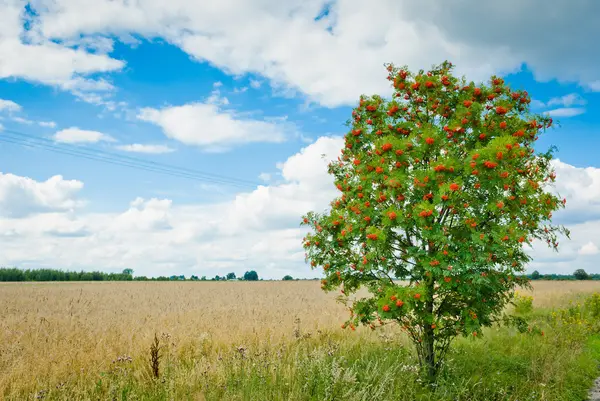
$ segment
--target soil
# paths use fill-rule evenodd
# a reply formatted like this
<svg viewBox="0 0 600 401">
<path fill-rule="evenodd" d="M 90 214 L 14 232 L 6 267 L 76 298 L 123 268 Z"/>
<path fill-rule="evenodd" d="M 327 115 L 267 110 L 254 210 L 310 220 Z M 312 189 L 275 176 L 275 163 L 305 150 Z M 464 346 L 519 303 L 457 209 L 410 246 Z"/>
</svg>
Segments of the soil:
<svg viewBox="0 0 600 401">
<path fill-rule="evenodd" d="M 597 379 L 596 380 L 594 386 L 590 392 L 590 396 L 589 400 L 592 401 L 600 401 L 600 378 L 599 378 Z"/>
</svg>

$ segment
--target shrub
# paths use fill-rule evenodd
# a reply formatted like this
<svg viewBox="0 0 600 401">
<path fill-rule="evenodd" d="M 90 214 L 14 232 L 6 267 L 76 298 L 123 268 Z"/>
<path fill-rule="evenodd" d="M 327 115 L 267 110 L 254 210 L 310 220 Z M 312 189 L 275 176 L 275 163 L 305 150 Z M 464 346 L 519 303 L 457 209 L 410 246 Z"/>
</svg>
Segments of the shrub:
<svg viewBox="0 0 600 401">
<path fill-rule="evenodd" d="M 533 296 L 522 295 L 516 292 L 513 299 L 512 304 L 513 302 L 515 312 L 519 314 L 525 314 L 530 313 L 533 309 Z"/>
</svg>

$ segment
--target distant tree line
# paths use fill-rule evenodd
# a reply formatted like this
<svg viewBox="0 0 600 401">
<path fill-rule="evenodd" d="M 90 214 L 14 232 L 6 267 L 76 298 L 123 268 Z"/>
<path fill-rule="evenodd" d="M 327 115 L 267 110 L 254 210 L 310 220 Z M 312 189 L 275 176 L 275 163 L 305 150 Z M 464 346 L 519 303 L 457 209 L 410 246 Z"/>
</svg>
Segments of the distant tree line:
<svg viewBox="0 0 600 401">
<path fill-rule="evenodd" d="M 583 269 L 578 269 L 574 271 L 574 273 L 569 275 L 555 274 L 540 274 L 537 270 L 526 276 L 532 280 L 600 280 L 600 274 L 589 274 Z"/>
<path fill-rule="evenodd" d="M 0 268 L 0 282 L 24 282 L 28 281 L 32 282 L 61 281 L 259 281 L 259 277 L 257 272 L 253 270 L 245 272 L 242 276 L 238 277 L 233 271 L 223 276 L 217 275 L 211 279 L 204 276 L 191 275 L 189 278 L 184 275 L 158 276 L 159 277 L 133 276 L 134 269 L 125 269 L 120 273 L 107 273 L 98 271 L 88 272 L 65 271 L 54 269 L 30 269 L 24 270 L 16 268 Z M 282 279 L 283 281 L 314 280 L 319 280 L 319 278 L 303 279 L 295 279 L 289 275 L 285 275 Z"/>
<path fill-rule="evenodd" d="M 133 271 L 127 269 L 120 273 L 106 273 L 97 271 L 87 272 L 64 271 L 53 269 L 45 269 L 23 270 L 15 268 L 0 268 L 0 281 L 5 282 L 40 281 L 129 281 L 133 280 Z"/>
<path fill-rule="evenodd" d="M 131 269 L 125 269 L 120 273 L 107 273 L 98 271 L 88 272 L 65 271 L 54 269 L 29 269 L 25 270 L 16 268 L 0 268 L 0 282 L 49 281 L 231 281 L 235 280 L 240 281 L 259 281 L 259 277 L 257 272 L 253 270 L 244 272 L 243 276 L 239 277 L 233 272 L 223 276 L 216 275 L 215 277 L 209 279 L 205 276 L 192 275 L 188 278 L 184 275 L 160 276 L 156 277 L 138 276 L 133 276 L 134 271 Z M 286 276 L 283 280 L 290 280 L 292 276 Z"/>
</svg>

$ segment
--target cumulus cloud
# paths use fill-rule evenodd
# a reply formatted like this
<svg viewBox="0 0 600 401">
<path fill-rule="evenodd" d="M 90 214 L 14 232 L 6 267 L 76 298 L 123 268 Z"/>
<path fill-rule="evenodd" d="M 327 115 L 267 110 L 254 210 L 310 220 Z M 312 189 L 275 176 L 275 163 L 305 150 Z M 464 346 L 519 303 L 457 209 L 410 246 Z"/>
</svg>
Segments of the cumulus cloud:
<svg viewBox="0 0 600 401">
<path fill-rule="evenodd" d="M 76 208 L 82 206 L 83 202 L 77 199 L 77 194 L 83 187 L 83 183 L 75 180 L 66 180 L 60 175 L 54 176 L 43 182 L 39 182 L 30 178 L 7 174 L 0 173 L 0 216 L 5 217 L 18 218 L 27 216 L 36 213 L 51 211 L 68 211 Z"/>
<path fill-rule="evenodd" d="M 574 93 L 552 98 L 546 102 L 535 99 L 531 102 L 534 109 L 546 109 L 558 106 L 560 107 L 545 111 L 548 114 L 553 117 L 565 117 L 565 118 L 577 116 L 585 113 L 586 109 L 583 107 L 572 107 L 575 106 L 584 106 L 588 103 L 580 94 Z"/>
<path fill-rule="evenodd" d="M 548 106 L 560 106 L 569 107 L 573 106 L 586 105 L 587 101 L 580 95 L 575 93 L 571 93 L 560 97 L 555 97 L 549 100 L 546 104 Z"/>
<path fill-rule="evenodd" d="M 214 7 L 206 7 L 204 3 L 177 0 L 164 3 L 148 0 L 133 2 L 117 2 L 110 0 L 40 0 L 33 3 L 32 30 L 41 43 L 24 45 L 18 38 L 22 31 L 23 2 L 11 2 L 3 6 L 5 47 L 12 43 L 12 48 L 2 54 L 15 54 L 4 68 L 4 76 L 28 76 L 46 82 L 71 79 L 78 74 L 115 71 L 124 65 L 101 52 L 110 50 L 111 44 L 105 37 L 115 35 L 123 40 L 133 34 L 150 38 L 161 37 L 182 49 L 196 60 L 209 63 L 231 74 L 253 73 L 267 78 L 274 87 L 304 94 L 325 107 L 353 104 L 361 93 L 383 93 L 389 90 L 381 63 L 393 61 L 408 64 L 413 68 L 426 68 L 445 59 L 454 61 L 462 72 L 476 80 L 487 78 L 491 73 L 505 73 L 519 70 L 525 62 L 539 80 L 571 81 L 592 89 L 598 87 L 600 71 L 596 68 L 600 55 L 588 52 L 600 32 L 598 17 L 600 5 L 592 1 L 574 3 L 558 0 L 549 8 L 543 0 L 491 2 L 472 0 L 451 4 L 441 0 L 418 2 L 407 0 L 384 0 L 373 2 L 350 0 L 235 1 L 227 0 Z M 73 50 L 48 40 L 73 41 L 83 38 L 88 42 Z M 98 55 L 86 52 L 90 45 L 101 50 Z"/>
<path fill-rule="evenodd" d="M 128 144 L 126 145 L 117 146 L 117 149 L 128 152 L 139 153 L 154 154 L 172 153 L 175 149 L 169 147 L 164 145 L 148 144 Z"/>
<path fill-rule="evenodd" d="M 177 140 L 185 144 L 197 146 L 209 149 L 213 148 L 222 149 L 241 144 L 253 142 L 282 142 L 286 139 L 285 130 L 290 128 L 290 125 L 247 118 L 225 109 L 220 108 L 218 104 L 208 103 L 192 103 L 181 106 L 166 107 L 162 109 L 146 108 L 142 109 L 138 115 L 138 119 L 159 125 L 167 137 Z"/>
<path fill-rule="evenodd" d="M 0 79 L 9 78 L 21 79 L 32 82 L 45 84 L 65 90 L 71 90 L 75 86 L 80 86 L 82 81 L 90 83 L 95 81 L 84 76 L 92 74 L 118 71 L 124 66 L 123 62 L 110 57 L 98 50 L 108 50 L 107 41 L 96 40 L 97 46 L 89 45 L 93 40 L 87 37 L 78 39 L 82 46 L 78 48 L 71 48 L 72 41 L 66 40 L 60 43 L 47 37 L 39 31 L 37 23 L 33 15 L 25 7 L 34 5 L 20 0 L 8 0 L 0 3 L 0 15 L 2 15 L 2 25 L 0 29 Z M 25 23 L 29 29 L 25 30 Z M 45 6 L 39 3 L 40 8 Z M 84 91 L 90 90 L 89 86 Z M 83 93 L 79 88 L 79 94 Z"/>
<path fill-rule="evenodd" d="M 595 255 L 599 253 L 600 251 L 596 245 L 591 241 L 589 241 L 589 242 L 582 246 L 581 247 L 578 252 L 581 255 Z"/>
<path fill-rule="evenodd" d="M 0 211 L 5 213 L 0 220 L 0 235 L 4 242 L 0 265 L 45 266 L 79 269 L 119 270 L 134 265 L 139 275 L 161 275 L 182 274 L 211 275 L 255 269 L 264 277 L 280 278 L 287 273 L 297 277 L 311 277 L 319 275 L 305 264 L 301 242 L 306 230 L 299 227 L 301 216 L 309 210 L 324 211 L 332 198 L 339 194 L 326 170 L 328 162 L 337 158 L 343 145 L 343 139 L 338 137 L 322 137 L 276 166 L 280 181 L 269 185 L 262 185 L 251 191 L 237 194 L 233 200 L 206 204 L 177 204 L 166 198 L 136 199 L 116 212 L 87 212 L 78 209 L 76 196 L 82 185 L 76 181 L 66 181 L 60 177 L 41 182 L 17 176 L 0 176 Z M 557 175 L 556 190 L 568 198 L 567 209 L 556 213 L 554 222 L 566 225 L 571 230 L 572 240 L 561 239 L 560 253 L 556 254 L 544 244 L 536 243 L 530 252 L 534 259 L 528 269 L 548 273 L 571 273 L 576 265 L 591 272 L 596 270 L 595 260 L 591 255 L 598 251 L 593 239 L 600 237 L 600 206 L 598 199 L 600 168 L 577 168 L 555 160 Z"/>
<path fill-rule="evenodd" d="M 563 162 L 557 159 L 552 162 L 557 174 L 557 179 L 555 185 L 551 190 L 563 197 L 567 199 L 567 207 L 555 214 L 556 221 L 562 224 L 576 224 L 600 219 L 600 168 L 591 167 L 583 168 L 578 168 Z"/>
<path fill-rule="evenodd" d="M 115 140 L 110 136 L 97 131 L 85 130 L 74 127 L 70 128 L 64 129 L 57 132 L 53 135 L 53 139 L 57 142 L 72 144 L 85 143 L 96 143 L 101 141 L 114 142 Z"/>
<path fill-rule="evenodd" d="M 12 238 L 0 256 L 0 264 L 27 266 L 31 263 L 40 266 L 50 265 L 72 268 L 117 270 L 136 264 L 138 274 L 154 275 L 179 273 L 212 275 L 256 269 L 262 276 L 279 278 L 286 274 L 303 277 L 315 275 L 304 263 L 301 241 L 305 231 L 299 227 L 300 216 L 308 210 L 323 210 L 336 191 L 331 178 L 325 173 L 327 161 L 336 158 L 342 146 L 342 138 L 321 138 L 301 152 L 280 164 L 278 170 L 284 179 L 284 183 L 267 187 L 261 186 L 250 192 L 239 194 L 233 201 L 199 205 L 174 205 L 170 199 L 135 199 L 126 210 L 116 213 L 47 213 L 20 219 L 0 219 L 0 232 Z M 312 167 L 310 171 L 292 172 L 295 168 L 305 169 L 304 165 Z M 328 189 L 320 194 L 322 188 Z"/>
<path fill-rule="evenodd" d="M 13 101 L 4 99 L 0 99 L 0 111 L 17 112 L 21 110 L 21 106 Z"/>
</svg>

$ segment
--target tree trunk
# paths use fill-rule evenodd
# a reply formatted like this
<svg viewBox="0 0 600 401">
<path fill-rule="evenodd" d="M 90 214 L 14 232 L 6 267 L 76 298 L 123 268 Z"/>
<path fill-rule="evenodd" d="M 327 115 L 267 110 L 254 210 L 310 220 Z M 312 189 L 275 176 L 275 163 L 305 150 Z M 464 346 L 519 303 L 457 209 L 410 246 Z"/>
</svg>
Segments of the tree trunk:
<svg viewBox="0 0 600 401">
<path fill-rule="evenodd" d="M 425 333 L 423 341 L 423 353 L 424 373 L 426 373 L 426 376 L 429 383 L 435 382 L 437 373 L 436 360 L 435 350 L 434 343 L 434 333 L 432 327 L 425 328 Z"/>
<path fill-rule="evenodd" d="M 423 357 L 426 371 L 427 378 L 429 383 L 435 382 L 437 372 L 437 368 L 435 350 L 435 333 L 430 323 L 426 322 L 424 329 L 423 349 L 424 353 Z M 427 281 L 427 285 L 428 295 L 426 303 L 426 309 L 429 316 L 433 317 L 434 301 L 433 302 L 434 288 L 434 280 L 430 277 Z"/>
</svg>

